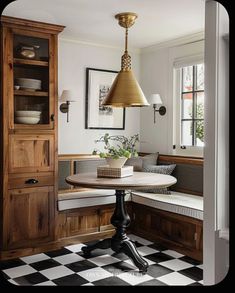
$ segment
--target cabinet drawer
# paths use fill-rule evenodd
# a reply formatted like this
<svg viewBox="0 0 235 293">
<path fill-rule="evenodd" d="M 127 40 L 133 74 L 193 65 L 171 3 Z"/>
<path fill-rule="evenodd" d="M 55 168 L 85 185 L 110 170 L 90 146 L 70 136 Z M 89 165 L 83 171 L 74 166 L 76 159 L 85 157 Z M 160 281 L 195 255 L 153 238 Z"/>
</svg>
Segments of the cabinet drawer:
<svg viewBox="0 0 235 293">
<path fill-rule="evenodd" d="M 8 187 L 9 189 L 22 188 L 32 187 L 47 186 L 53 186 L 54 184 L 54 176 L 52 172 L 51 173 L 39 174 L 32 174 L 25 176 L 10 176 L 9 179 Z"/>
</svg>

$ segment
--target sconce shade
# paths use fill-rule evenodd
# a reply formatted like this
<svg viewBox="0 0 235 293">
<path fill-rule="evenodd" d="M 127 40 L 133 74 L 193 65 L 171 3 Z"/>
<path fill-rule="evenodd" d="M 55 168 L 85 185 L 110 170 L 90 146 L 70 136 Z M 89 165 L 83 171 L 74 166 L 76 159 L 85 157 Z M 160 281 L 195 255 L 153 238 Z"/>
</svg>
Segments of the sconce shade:
<svg viewBox="0 0 235 293">
<path fill-rule="evenodd" d="M 67 102 L 72 102 L 74 101 L 72 91 L 70 90 L 63 90 L 62 94 L 60 98 L 60 102 L 65 102 L 69 101 Z"/>
<path fill-rule="evenodd" d="M 60 106 L 60 111 L 63 113 L 67 113 L 67 122 L 69 122 L 69 107 L 71 102 L 75 102 L 77 101 L 73 98 L 73 94 L 71 90 L 63 90 L 62 94 L 59 100 L 62 104 Z"/>
<path fill-rule="evenodd" d="M 161 98 L 159 94 L 151 94 L 149 98 L 148 97 L 148 102 L 153 105 L 156 104 L 162 104 L 162 102 Z"/>
<path fill-rule="evenodd" d="M 116 77 L 107 95 L 102 104 L 104 105 L 116 107 L 132 107 L 145 106 L 149 106 L 149 104 L 146 99 L 138 83 L 135 78 L 133 72 L 130 70 L 126 70 L 128 71 L 121 70 Z"/>
<path fill-rule="evenodd" d="M 157 108 L 157 104 L 158 105 L 162 104 L 162 102 L 161 98 L 159 94 L 151 94 L 149 98 L 148 99 L 149 102 L 152 106 L 153 104 L 154 114 L 154 123 L 156 123 L 156 112 L 158 112 L 161 116 L 165 115 L 166 111 L 166 107 L 165 106 L 161 106 L 158 110 Z"/>
<path fill-rule="evenodd" d="M 150 106 L 144 95 L 131 69 L 131 57 L 128 53 L 128 29 L 134 24 L 137 17 L 137 14 L 130 12 L 119 13 L 119 14 L 115 15 L 115 18 L 118 19 L 120 26 L 125 28 L 126 32 L 125 37 L 125 50 L 122 56 L 121 61 L 121 69 L 114 81 L 107 95 L 101 104 L 105 106 L 120 107 L 133 107 Z"/>
</svg>

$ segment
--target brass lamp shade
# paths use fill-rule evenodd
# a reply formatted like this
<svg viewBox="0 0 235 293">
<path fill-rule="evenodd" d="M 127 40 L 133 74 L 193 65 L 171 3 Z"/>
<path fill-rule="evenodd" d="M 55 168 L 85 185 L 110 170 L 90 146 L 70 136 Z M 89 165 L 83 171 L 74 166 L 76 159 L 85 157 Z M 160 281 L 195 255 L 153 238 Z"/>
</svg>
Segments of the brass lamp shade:
<svg viewBox="0 0 235 293">
<path fill-rule="evenodd" d="M 103 101 L 102 105 L 110 106 L 115 107 L 132 107 L 145 106 L 149 106 L 149 104 L 146 99 L 138 83 L 135 78 L 133 73 L 131 70 L 125 71 L 121 70 L 116 77 L 106 97 Z"/>
<path fill-rule="evenodd" d="M 120 107 L 135 107 L 150 106 L 142 91 L 131 69 L 131 57 L 128 53 L 128 29 L 134 24 L 137 17 L 136 13 L 129 12 L 119 13 L 114 17 L 119 20 L 119 25 L 125 28 L 126 32 L 125 37 L 125 50 L 122 56 L 121 61 L 121 70 L 116 77 L 107 95 L 101 104 L 105 106 Z"/>
</svg>

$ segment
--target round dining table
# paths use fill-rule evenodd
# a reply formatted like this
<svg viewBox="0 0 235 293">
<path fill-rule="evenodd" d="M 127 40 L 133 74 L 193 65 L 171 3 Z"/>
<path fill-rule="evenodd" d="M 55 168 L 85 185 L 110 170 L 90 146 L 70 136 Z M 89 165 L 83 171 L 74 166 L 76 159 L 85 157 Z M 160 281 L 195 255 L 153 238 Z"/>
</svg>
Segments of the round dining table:
<svg viewBox="0 0 235 293">
<path fill-rule="evenodd" d="M 106 249 L 110 248 L 117 253 L 123 252 L 131 259 L 140 272 L 147 272 L 148 264 L 139 254 L 134 243 L 130 240 L 126 234 L 126 229 L 130 223 L 130 218 L 125 207 L 125 197 L 126 191 L 146 189 L 164 188 L 172 185 L 176 183 L 176 178 L 170 175 L 159 174 L 147 172 L 133 172 L 132 176 L 117 178 L 113 178 L 97 177 L 97 173 L 93 173 L 84 173 L 72 175 L 66 178 L 67 183 L 75 186 L 99 189 L 115 189 L 116 201 L 115 209 L 111 219 L 111 224 L 116 228 L 116 232 L 113 237 L 102 240 L 94 244 L 82 247 L 82 250 L 85 255 L 89 255 L 94 249 Z"/>
</svg>

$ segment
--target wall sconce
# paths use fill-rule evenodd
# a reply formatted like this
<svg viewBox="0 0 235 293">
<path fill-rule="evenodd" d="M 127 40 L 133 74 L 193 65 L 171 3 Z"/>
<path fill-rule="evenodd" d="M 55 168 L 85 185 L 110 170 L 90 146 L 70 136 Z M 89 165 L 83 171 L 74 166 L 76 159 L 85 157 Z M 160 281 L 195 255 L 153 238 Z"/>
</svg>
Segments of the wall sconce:
<svg viewBox="0 0 235 293">
<path fill-rule="evenodd" d="M 160 115 L 165 115 L 166 111 L 166 107 L 165 106 L 161 106 L 158 110 L 157 107 L 157 105 L 161 105 L 162 103 L 162 102 L 161 98 L 159 94 L 152 94 L 149 98 L 148 100 L 149 104 L 152 104 L 154 109 L 154 123 L 156 123 L 156 119 L 155 114 L 157 112 L 159 112 Z"/>
<path fill-rule="evenodd" d="M 62 94 L 59 100 L 59 101 L 63 103 L 60 106 L 60 111 L 63 113 L 67 113 L 67 122 L 69 122 L 69 106 L 71 102 L 75 102 L 75 101 L 72 97 L 72 92 L 69 90 L 63 90 Z"/>
</svg>

